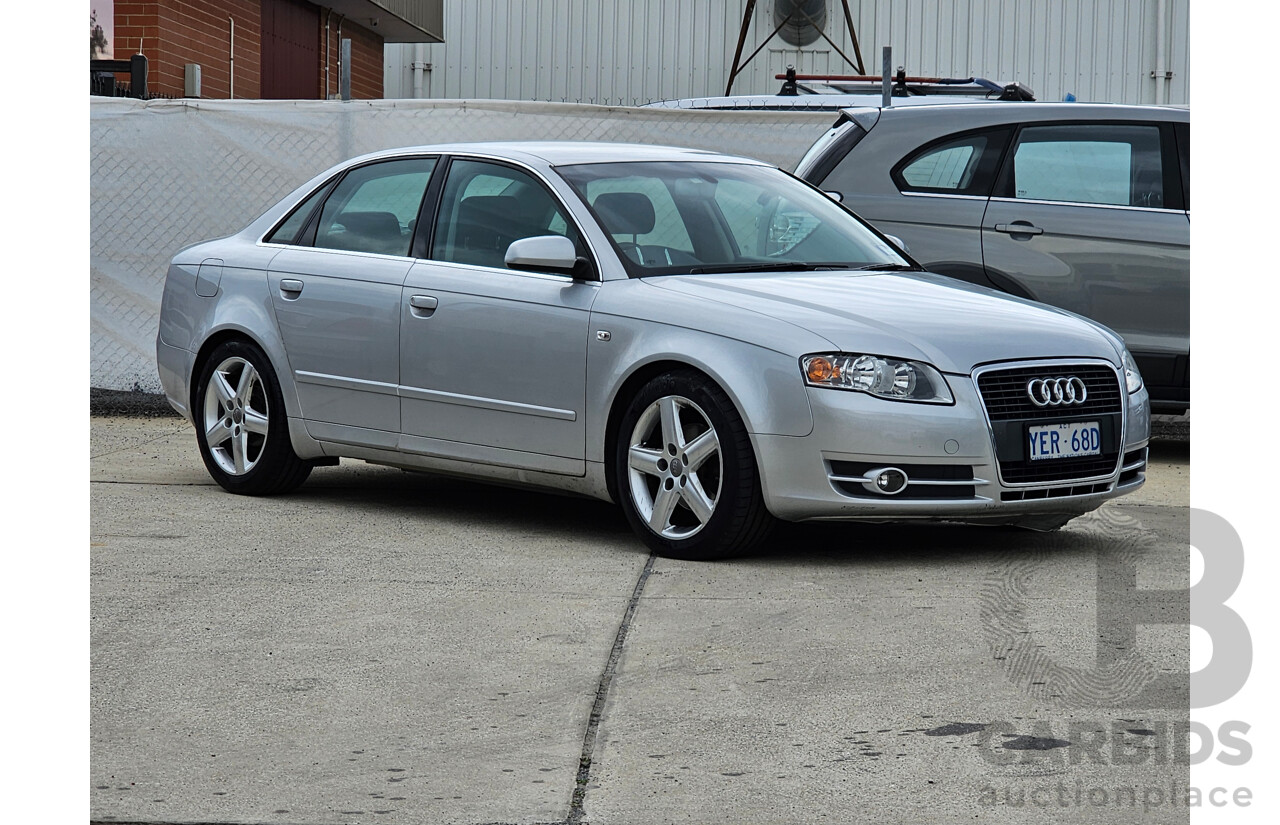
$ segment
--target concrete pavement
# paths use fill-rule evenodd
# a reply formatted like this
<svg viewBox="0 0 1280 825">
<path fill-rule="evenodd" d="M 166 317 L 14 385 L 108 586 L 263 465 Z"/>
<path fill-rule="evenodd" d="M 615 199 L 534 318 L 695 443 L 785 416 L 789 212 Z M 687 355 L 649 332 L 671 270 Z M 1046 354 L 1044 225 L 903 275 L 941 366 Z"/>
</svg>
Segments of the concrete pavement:
<svg viewBox="0 0 1280 825">
<path fill-rule="evenodd" d="M 226 495 L 204 472 L 190 427 L 175 419 L 92 418 L 91 446 L 91 815 L 95 820 L 146 822 L 398 823 L 931 822 L 1186 822 L 1186 809 L 1163 801 L 1189 781 L 1176 730 L 1185 720 L 1189 632 L 1185 624 L 1188 553 L 1188 444 L 1156 444 L 1147 488 L 1051 535 L 999 529 L 844 525 L 786 527 L 754 557 L 709 565 L 652 559 L 610 505 L 408 473 L 354 462 L 317 470 L 301 491 L 283 498 L 249 499 Z M 1158 590 L 1170 624 L 1139 627 L 1130 646 L 1097 610 L 1099 572 L 1135 572 L 1138 587 Z"/>
</svg>

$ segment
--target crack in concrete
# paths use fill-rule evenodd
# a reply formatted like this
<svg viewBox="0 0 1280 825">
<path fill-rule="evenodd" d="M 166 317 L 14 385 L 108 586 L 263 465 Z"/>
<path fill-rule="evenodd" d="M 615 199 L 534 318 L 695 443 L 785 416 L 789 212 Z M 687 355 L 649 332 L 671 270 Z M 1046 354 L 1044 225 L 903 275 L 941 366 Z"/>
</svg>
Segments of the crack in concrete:
<svg viewBox="0 0 1280 825">
<path fill-rule="evenodd" d="M 569 813 L 564 821 L 565 825 L 580 825 L 583 819 L 586 792 L 592 770 L 597 731 L 620 656 L 648 578 L 652 573 L 657 554 L 651 552 L 633 590 L 605 667 L 598 683 L 596 698 L 589 717 L 580 757 L 576 785 L 572 798 Z"/>
<path fill-rule="evenodd" d="M 191 427 L 185 426 L 170 432 L 149 439 L 90 456 L 90 460 L 94 460 L 100 458 L 132 450 L 136 448 L 178 435 L 182 434 Z"/>
</svg>

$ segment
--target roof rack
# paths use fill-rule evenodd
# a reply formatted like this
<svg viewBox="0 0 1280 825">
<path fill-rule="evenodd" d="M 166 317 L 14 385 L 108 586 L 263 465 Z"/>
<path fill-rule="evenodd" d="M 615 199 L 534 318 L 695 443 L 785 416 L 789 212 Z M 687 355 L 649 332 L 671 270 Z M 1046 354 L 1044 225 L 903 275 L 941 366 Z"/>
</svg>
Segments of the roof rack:
<svg viewBox="0 0 1280 825">
<path fill-rule="evenodd" d="M 892 79 L 891 94 L 895 97 L 934 95 L 978 96 L 1010 101 L 1035 101 L 1033 89 L 1017 82 L 1002 84 L 983 78 L 952 78 L 907 76 L 904 69 L 900 66 Z M 778 94 L 782 96 L 795 96 L 809 94 L 878 94 L 883 90 L 884 78 L 866 75 L 831 75 L 797 74 L 793 66 L 784 74 L 777 74 L 774 78 L 785 82 Z"/>
</svg>

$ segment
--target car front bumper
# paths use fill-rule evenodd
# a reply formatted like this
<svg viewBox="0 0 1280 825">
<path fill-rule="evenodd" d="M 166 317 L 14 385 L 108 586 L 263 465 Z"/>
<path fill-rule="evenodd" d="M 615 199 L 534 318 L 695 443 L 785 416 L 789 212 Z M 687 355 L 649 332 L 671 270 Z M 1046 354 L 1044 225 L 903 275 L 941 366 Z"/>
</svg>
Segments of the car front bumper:
<svg viewBox="0 0 1280 825">
<path fill-rule="evenodd" d="M 1123 410 L 1111 441 L 1116 462 L 1108 471 L 1033 483 L 1005 482 L 997 455 L 996 439 L 974 379 L 966 376 L 946 376 L 955 398 L 954 405 L 916 404 L 884 400 L 862 393 L 816 388 L 807 389 L 814 420 L 813 432 L 803 437 L 753 435 L 766 506 L 776 517 L 790 521 L 821 520 L 897 521 L 919 519 L 1050 527 L 1097 508 L 1105 500 L 1134 491 L 1144 484 L 1151 409 L 1145 389 L 1120 397 Z M 885 467 L 904 470 L 911 483 L 897 495 L 886 495 L 861 482 Z"/>
</svg>

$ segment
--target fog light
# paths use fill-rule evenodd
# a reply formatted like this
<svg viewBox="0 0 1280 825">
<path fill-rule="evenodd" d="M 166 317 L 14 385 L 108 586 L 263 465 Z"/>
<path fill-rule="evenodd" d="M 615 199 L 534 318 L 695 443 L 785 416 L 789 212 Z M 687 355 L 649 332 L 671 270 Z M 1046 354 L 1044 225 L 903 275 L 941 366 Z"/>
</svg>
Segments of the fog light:
<svg viewBox="0 0 1280 825">
<path fill-rule="evenodd" d="M 886 468 L 875 473 L 874 482 L 877 491 L 886 495 L 894 495 L 902 491 L 908 485 L 908 477 L 904 472 L 896 468 Z"/>
</svg>

